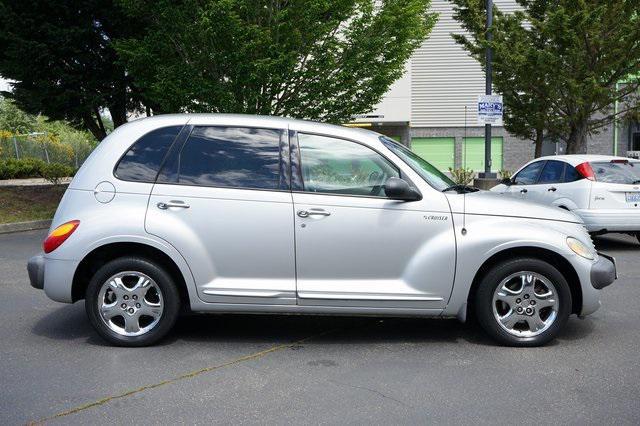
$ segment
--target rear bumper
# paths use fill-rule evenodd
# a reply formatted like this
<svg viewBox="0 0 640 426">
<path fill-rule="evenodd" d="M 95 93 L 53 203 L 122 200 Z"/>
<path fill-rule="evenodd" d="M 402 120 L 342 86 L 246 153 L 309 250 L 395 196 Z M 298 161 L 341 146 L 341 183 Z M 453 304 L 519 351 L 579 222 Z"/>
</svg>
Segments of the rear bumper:
<svg viewBox="0 0 640 426">
<path fill-rule="evenodd" d="M 65 303 L 72 303 L 72 288 L 73 278 L 79 262 L 75 261 L 46 258 L 42 254 L 31 257 L 27 264 L 27 269 L 30 281 L 30 285 L 34 288 L 44 290 L 46 295 L 53 300 Z"/>
<path fill-rule="evenodd" d="M 640 209 L 579 209 L 571 211 L 582 219 L 586 228 L 590 232 L 594 232 L 606 230 L 613 232 L 627 232 L 640 231 Z"/>
<path fill-rule="evenodd" d="M 599 290 L 606 287 L 614 282 L 617 278 L 617 273 L 615 259 L 612 257 L 598 252 L 599 256 L 598 261 L 593 264 L 590 272 L 591 284 L 594 288 Z"/>
<path fill-rule="evenodd" d="M 31 286 L 37 289 L 44 289 L 44 278 L 45 260 L 43 255 L 36 255 L 29 259 L 27 265 L 27 269 L 30 281 Z"/>
</svg>

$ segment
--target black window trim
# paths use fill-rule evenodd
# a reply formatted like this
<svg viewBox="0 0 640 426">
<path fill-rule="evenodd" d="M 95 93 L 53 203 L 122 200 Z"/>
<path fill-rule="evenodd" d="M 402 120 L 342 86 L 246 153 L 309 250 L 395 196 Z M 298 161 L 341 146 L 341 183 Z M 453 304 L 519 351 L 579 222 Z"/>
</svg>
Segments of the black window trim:
<svg viewBox="0 0 640 426">
<path fill-rule="evenodd" d="M 306 191 L 304 188 L 304 180 L 302 175 L 301 162 L 301 157 L 298 140 L 298 134 L 303 133 L 301 134 L 332 138 L 354 143 L 365 147 L 373 151 L 379 155 L 397 170 L 400 178 L 404 180 L 419 193 L 422 199 L 421 192 L 412 181 L 395 162 L 391 160 L 385 155 L 375 148 L 360 141 L 336 135 L 317 132 L 312 132 L 294 130 L 290 132 L 290 141 L 291 145 L 290 152 L 292 157 L 291 161 L 292 165 L 292 193 L 310 194 L 314 195 L 346 197 L 363 198 L 390 201 L 395 201 L 385 196 L 375 196 L 337 193 L 317 192 Z M 294 176 L 294 168 L 297 169 Z"/>
<path fill-rule="evenodd" d="M 282 163 L 286 161 L 283 151 L 283 145 L 286 143 L 288 128 L 278 127 L 256 126 L 251 126 L 239 124 L 194 124 L 189 126 L 190 128 L 183 140 L 175 144 L 177 151 L 178 170 L 180 170 L 180 155 L 193 130 L 197 127 L 224 127 L 252 129 L 273 130 L 280 132 L 281 136 L 279 144 L 279 162 L 280 164 L 279 171 L 282 171 Z M 161 173 L 169 156 L 167 155 L 163 161 L 162 166 L 156 176 L 155 184 L 168 185 L 197 187 L 204 188 L 222 189 L 271 192 L 291 192 L 290 188 L 281 189 L 282 181 L 282 175 L 279 179 L 278 188 L 256 188 L 240 187 L 224 186 L 206 185 L 191 183 L 169 182 L 158 182 L 157 180 Z M 288 170 L 288 165 L 284 164 L 285 170 Z"/>
<path fill-rule="evenodd" d="M 173 125 L 158 127 L 148 131 L 142 135 L 129 145 L 125 151 L 121 155 L 116 162 L 112 170 L 112 174 L 115 179 L 125 182 L 140 183 L 155 184 L 160 172 L 164 166 L 164 164 L 167 159 L 169 154 L 178 141 L 180 137 L 188 126 L 177 124 L 178 125 Z M 149 134 L 158 130 L 169 128 L 171 127 L 180 127 L 180 129 L 169 146 L 162 159 L 153 181 L 147 180 L 140 180 L 126 179 L 122 178 L 117 175 L 117 169 L 123 159 L 136 143 Z"/>
</svg>

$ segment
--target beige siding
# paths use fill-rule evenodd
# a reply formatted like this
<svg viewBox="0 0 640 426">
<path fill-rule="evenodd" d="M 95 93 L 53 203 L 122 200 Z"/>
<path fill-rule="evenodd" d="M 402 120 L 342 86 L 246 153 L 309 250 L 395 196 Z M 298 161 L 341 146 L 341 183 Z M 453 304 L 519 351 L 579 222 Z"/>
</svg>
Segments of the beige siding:
<svg viewBox="0 0 640 426">
<path fill-rule="evenodd" d="M 439 14 L 439 19 L 430 36 L 414 54 L 411 60 L 411 126 L 416 127 L 450 127 L 465 126 L 465 104 L 467 108 L 467 125 L 476 126 L 475 105 L 477 95 L 484 94 L 484 75 L 480 66 L 474 59 L 470 58 L 464 50 L 454 42 L 450 35 L 452 33 L 462 33 L 460 25 L 452 17 L 453 7 L 451 3 L 445 0 L 432 0 L 432 9 Z M 504 12 L 510 12 L 517 8 L 516 0 L 494 0 L 495 4 Z"/>
</svg>

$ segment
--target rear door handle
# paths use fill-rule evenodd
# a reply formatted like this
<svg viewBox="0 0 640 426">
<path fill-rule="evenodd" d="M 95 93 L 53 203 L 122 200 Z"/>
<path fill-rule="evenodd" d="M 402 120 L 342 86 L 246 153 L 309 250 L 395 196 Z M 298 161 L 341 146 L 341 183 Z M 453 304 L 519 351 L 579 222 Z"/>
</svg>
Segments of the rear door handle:
<svg viewBox="0 0 640 426">
<path fill-rule="evenodd" d="M 520 193 L 524 194 L 528 192 L 529 191 L 525 188 L 523 189 L 522 190 L 521 188 Z"/>
<path fill-rule="evenodd" d="M 554 192 L 558 189 L 554 187 L 550 187 L 549 189 L 548 187 L 548 191 L 553 192 Z"/>
<path fill-rule="evenodd" d="M 296 213 L 299 217 L 304 218 L 314 215 L 325 216 L 330 216 L 331 214 L 332 213 L 322 210 L 315 210 L 311 209 L 312 210 L 300 210 Z"/>
<path fill-rule="evenodd" d="M 159 202 L 158 201 L 157 206 L 159 209 L 166 210 L 173 207 L 186 209 L 190 207 L 189 205 L 184 203 L 184 202 L 176 200 L 171 200 L 171 201 L 164 203 L 166 202 Z"/>
</svg>

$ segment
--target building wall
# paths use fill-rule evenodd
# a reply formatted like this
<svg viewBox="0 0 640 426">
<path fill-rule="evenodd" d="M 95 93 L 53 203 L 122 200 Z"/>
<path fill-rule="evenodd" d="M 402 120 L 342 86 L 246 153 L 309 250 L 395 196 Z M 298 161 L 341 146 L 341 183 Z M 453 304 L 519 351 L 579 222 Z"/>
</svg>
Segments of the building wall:
<svg viewBox="0 0 640 426">
<path fill-rule="evenodd" d="M 461 26 L 453 17 L 453 4 L 446 0 L 433 0 L 431 10 L 439 14 L 439 18 L 428 39 L 414 53 L 411 60 L 411 126 L 416 127 L 465 127 L 465 105 L 468 112 L 468 125 L 476 125 L 477 96 L 485 93 L 485 76 L 479 63 L 468 55 L 466 51 L 453 40 L 451 34 L 464 34 Z M 515 0 L 494 0 L 494 4 L 504 12 L 508 13 L 516 10 L 518 6 Z"/>
</svg>

